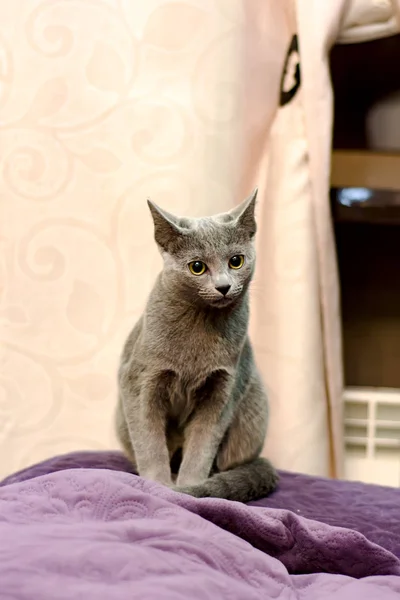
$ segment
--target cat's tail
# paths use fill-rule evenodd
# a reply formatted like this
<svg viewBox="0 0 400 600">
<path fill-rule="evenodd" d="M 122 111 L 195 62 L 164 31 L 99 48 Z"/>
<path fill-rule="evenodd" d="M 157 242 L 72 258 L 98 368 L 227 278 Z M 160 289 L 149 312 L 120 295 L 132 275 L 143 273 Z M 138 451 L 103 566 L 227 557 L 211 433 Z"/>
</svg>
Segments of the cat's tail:
<svg viewBox="0 0 400 600">
<path fill-rule="evenodd" d="M 175 487 L 176 491 L 188 494 L 198 498 L 205 497 L 221 498 L 245 503 L 265 497 L 274 491 L 280 478 L 274 468 L 268 460 L 263 458 L 257 458 L 252 461 L 223 472 L 216 473 L 204 482 L 193 486 Z"/>
</svg>

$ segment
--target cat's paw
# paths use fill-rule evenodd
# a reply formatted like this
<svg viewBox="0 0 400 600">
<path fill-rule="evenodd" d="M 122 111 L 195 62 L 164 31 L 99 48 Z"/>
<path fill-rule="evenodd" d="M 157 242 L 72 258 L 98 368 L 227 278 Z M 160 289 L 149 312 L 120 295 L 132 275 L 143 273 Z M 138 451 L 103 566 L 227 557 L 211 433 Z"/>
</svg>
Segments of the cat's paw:
<svg viewBox="0 0 400 600">
<path fill-rule="evenodd" d="M 172 482 L 166 483 L 163 484 L 163 485 L 174 491 L 178 491 L 177 488 L 176 482 L 170 481 Z"/>
<path fill-rule="evenodd" d="M 195 475 L 178 475 L 176 482 L 177 486 L 181 488 L 191 488 L 197 486 L 203 485 L 206 480 L 205 478 L 198 477 Z"/>
<path fill-rule="evenodd" d="M 167 487 L 169 487 L 173 485 L 173 483 L 169 474 L 165 474 L 154 472 L 150 472 L 140 473 L 140 477 L 141 477 L 149 481 L 163 485 Z"/>
<path fill-rule="evenodd" d="M 205 489 L 200 483 L 199 485 L 187 486 L 180 486 L 176 485 L 174 488 L 174 491 L 184 494 L 189 495 L 196 498 L 201 498 L 207 496 Z"/>
</svg>

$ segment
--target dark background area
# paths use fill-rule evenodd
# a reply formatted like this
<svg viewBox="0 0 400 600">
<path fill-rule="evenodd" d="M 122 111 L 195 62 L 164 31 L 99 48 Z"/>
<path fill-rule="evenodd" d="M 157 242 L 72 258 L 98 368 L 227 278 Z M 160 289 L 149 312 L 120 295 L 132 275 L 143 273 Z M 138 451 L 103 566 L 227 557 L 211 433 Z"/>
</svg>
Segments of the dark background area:
<svg viewBox="0 0 400 600">
<path fill-rule="evenodd" d="M 341 286 L 345 381 L 348 386 L 376 386 L 400 388 L 400 138 L 397 148 L 387 148 L 387 152 L 399 154 L 399 186 L 397 190 L 391 189 L 381 195 L 378 191 L 369 205 L 344 207 L 338 203 L 336 192 L 332 192 L 332 203 Z M 367 129 L 367 114 L 376 103 L 400 89 L 400 35 L 388 38 L 359 44 L 335 46 L 331 53 L 331 73 L 335 99 L 333 145 L 334 150 L 352 150 L 375 151 L 370 142 Z M 380 148 L 378 152 L 385 153 L 385 148 Z M 381 187 L 385 190 L 384 180 Z M 359 186 L 364 187 L 361 180 Z"/>
</svg>

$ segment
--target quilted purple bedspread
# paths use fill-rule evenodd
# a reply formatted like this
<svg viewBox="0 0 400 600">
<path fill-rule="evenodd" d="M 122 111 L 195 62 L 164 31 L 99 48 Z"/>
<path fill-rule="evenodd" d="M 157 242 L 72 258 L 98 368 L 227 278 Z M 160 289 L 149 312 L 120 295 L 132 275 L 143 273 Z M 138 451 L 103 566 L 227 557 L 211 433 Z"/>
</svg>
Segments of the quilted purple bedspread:
<svg viewBox="0 0 400 600">
<path fill-rule="evenodd" d="M 118 453 L 80 453 L 47 461 L 8 478 L 0 486 L 0 600 L 115 600 L 135 599 L 146 600 L 213 599 L 247 600 L 272 598 L 312 600 L 395 599 L 400 595 L 400 490 L 331 481 L 283 473 L 279 491 L 267 499 L 247 506 L 214 499 L 196 500 L 130 474 L 128 462 Z"/>
</svg>

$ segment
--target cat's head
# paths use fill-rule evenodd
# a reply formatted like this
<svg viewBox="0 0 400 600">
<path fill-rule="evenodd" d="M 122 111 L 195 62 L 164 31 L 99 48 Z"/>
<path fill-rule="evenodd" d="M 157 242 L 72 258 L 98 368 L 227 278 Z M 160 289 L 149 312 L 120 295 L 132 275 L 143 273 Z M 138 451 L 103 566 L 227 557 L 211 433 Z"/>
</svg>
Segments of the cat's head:
<svg viewBox="0 0 400 600">
<path fill-rule="evenodd" d="M 233 304 L 244 294 L 253 275 L 255 260 L 254 238 L 256 230 L 255 214 L 254 216 L 257 189 L 242 204 L 228 212 L 210 217 L 199 218 L 177 217 L 167 212 L 148 200 L 155 227 L 155 238 L 164 260 L 164 272 L 163 277 L 190 301 L 194 301 L 220 308 Z"/>
</svg>

